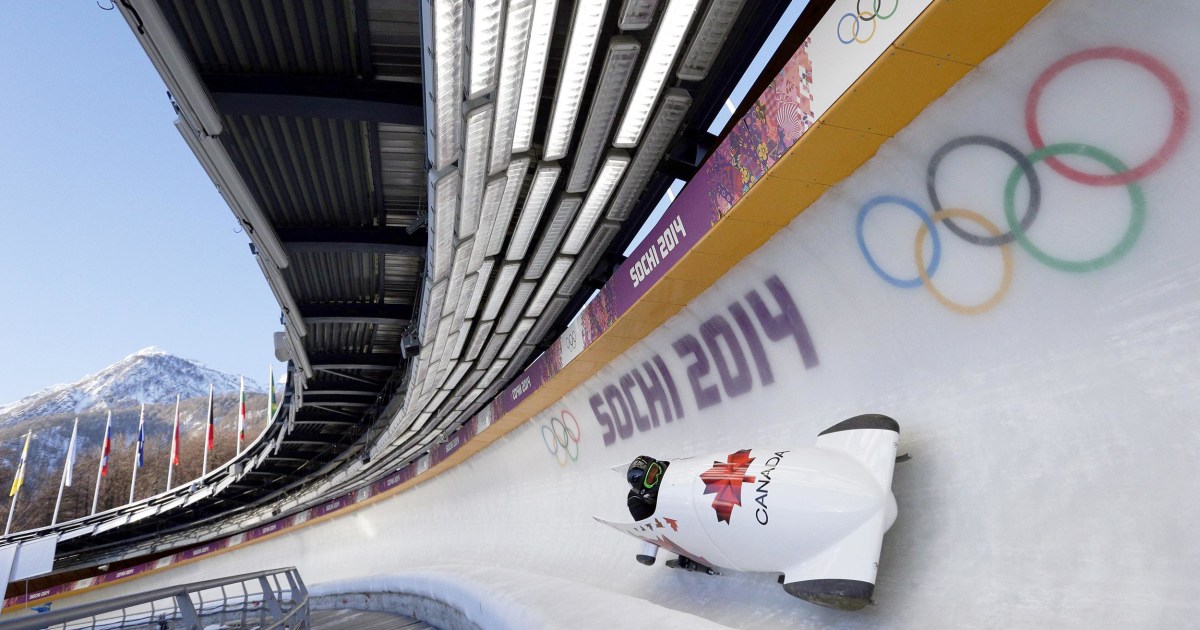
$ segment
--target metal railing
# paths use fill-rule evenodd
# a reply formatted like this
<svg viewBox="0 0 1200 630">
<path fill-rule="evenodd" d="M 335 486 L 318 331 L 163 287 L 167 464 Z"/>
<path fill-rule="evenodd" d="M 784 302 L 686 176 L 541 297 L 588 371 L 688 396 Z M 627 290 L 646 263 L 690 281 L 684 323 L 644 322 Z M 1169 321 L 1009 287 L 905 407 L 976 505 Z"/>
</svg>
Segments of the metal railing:
<svg viewBox="0 0 1200 630">
<path fill-rule="evenodd" d="M 37 630 L 53 628 L 68 630 L 87 628 L 107 630 L 121 628 L 157 630 L 201 630 L 205 628 L 272 630 L 276 629 L 309 630 L 309 594 L 297 570 L 291 567 L 246 574 L 165 588 L 0 623 L 0 630 Z"/>
</svg>

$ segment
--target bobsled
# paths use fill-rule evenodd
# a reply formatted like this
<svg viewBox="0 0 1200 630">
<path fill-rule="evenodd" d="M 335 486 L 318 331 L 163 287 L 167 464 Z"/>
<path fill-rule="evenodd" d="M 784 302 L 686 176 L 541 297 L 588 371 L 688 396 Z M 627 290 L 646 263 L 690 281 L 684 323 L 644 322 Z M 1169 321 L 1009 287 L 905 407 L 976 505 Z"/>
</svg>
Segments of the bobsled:
<svg viewBox="0 0 1200 630">
<path fill-rule="evenodd" d="M 883 536 L 897 518 L 897 507 L 891 486 L 899 439 L 899 423 L 885 415 L 869 414 L 851 418 L 820 432 L 814 446 L 774 446 L 734 449 L 712 455 L 675 458 L 651 464 L 650 476 L 657 485 L 651 513 L 630 523 L 595 519 L 644 542 L 637 561 L 652 565 L 660 548 L 680 555 L 667 565 L 711 572 L 722 570 L 781 573 L 779 580 L 788 594 L 821 606 L 856 611 L 870 603 L 874 589 Z M 637 473 L 637 486 L 645 475 Z"/>
</svg>

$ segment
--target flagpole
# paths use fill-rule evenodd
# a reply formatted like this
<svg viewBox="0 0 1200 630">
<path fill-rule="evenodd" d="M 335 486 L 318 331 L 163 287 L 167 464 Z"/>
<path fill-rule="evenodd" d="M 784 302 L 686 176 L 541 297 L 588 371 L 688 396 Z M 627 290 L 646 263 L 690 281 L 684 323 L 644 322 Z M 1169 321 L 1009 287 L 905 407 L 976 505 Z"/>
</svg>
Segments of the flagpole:
<svg viewBox="0 0 1200 630">
<path fill-rule="evenodd" d="M 203 454 L 202 469 L 202 479 L 207 473 L 207 469 L 208 455 L 213 445 L 213 386 L 210 382 L 210 394 L 209 398 L 205 434 L 205 445 Z"/>
<path fill-rule="evenodd" d="M 101 446 L 102 451 L 97 472 L 97 477 L 91 514 L 95 514 L 97 510 L 101 482 L 107 461 L 107 446 L 111 424 L 111 409 L 107 417 L 104 437 Z"/>
<path fill-rule="evenodd" d="M 63 495 L 67 480 L 70 475 L 70 470 L 73 465 L 75 444 L 79 420 L 76 416 L 74 423 L 70 441 L 64 463 L 63 473 L 60 482 L 60 486 L 52 519 L 51 526 L 56 525 Z"/>
<path fill-rule="evenodd" d="M 268 390 L 267 417 L 267 423 L 273 421 L 276 404 L 275 383 L 273 375 L 273 364 L 269 364 L 269 386 Z"/>
<path fill-rule="evenodd" d="M 4 533 L 6 537 L 9 533 L 13 522 L 20 490 L 23 485 L 23 480 L 28 449 L 32 433 L 31 428 L 27 435 L 22 453 L 21 458 L 14 481 L 14 486 L 11 493 L 12 499 Z"/>
<path fill-rule="evenodd" d="M 180 397 L 177 393 L 177 399 L 173 431 L 172 436 L 172 444 L 168 466 L 167 488 L 168 492 L 172 487 L 172 480 L 174 464 L 176 458 L 178 446 L 178 435 L 179 417 Z"/>
<path fill-rule="evenodd" d="M 292 397 L 287 414 L 286 425 L 286 431 L 289 435 L 294 430 L 295 414 L 298 398 L 297 392 L 293 389 Z M 285 368 L 284 379 L 284 393 L 286 394 L 288 387 L 292 380 L 291 371 Z"/>
<path fill-rule="evenodd" d="M 132 469 L 131 484 L 129 503 L 134 503 L 137 474 L 139 466 L 141 443 L 143 437 L 144 423 L 144 411 L 145 403 L 142 403 L 139 417 L 138 438 L 138 443 L 135 447 L 134 452 L 134 457 Z"/>
<path fill-rule="evenodd" d="M 15 513 L 16 506 L 19 495 L 19 487 L 18 491 L 14 494 L 12 499 L 4 533 L 5 537 L 9 534 Z"/>
<path fill-rule="evenodd" d="M 7 536 L 9 533 L 12 524 L 18 497 L 19 495 L 19 490 L 13 497 L 10 507 L 9 513 L 6 524 L 4 535 Z"/>
</svg>

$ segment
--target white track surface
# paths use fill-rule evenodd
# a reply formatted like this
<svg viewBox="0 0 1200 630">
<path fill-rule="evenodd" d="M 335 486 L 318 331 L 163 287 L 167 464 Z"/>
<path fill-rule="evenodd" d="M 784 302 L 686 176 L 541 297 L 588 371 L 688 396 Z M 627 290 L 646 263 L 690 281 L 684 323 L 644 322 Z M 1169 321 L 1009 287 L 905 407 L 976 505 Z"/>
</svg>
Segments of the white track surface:
<svg viewBox="0 0 1200 630">
<path fill-rule="evenodd" d="M 1011 288 L 996 307 L 977 316 L 951 312 L 924 289 L 888 285 L 866 264 L 855 239 L 855 219 L 861 206 L 879 194 L 899 194 L 928 209 L 925 168 L 936 149 L 960 135 L 990 134 L 1032 153 L 1023 118 L 1026 95 L 1041 71 L 1068 54 L 1099 46 L 1125 46 L 1156 56 L 1180 78 L 1193 105 L 1200 99 L 1200 3 L 1065 0 L 1052 5 L 1005 48 L 928 109 L 874 158 L 673 319 L 556 406 L 453 470 L 394 498 L 284 536 L 63 602 L 60 607 L 163 585 L 294 564 L 312 586 L 341 580 L 380 585 L 454 583 L 443 592 L 483 597 L 470 611 L 486 624 L 516 627 L 701 627 L 684 612 L 738 628 L 823 627 L 1188 627 L 1200 616 L 1200 423 L 1200 196 L 1198 120 L 1190 121 L 1179 150 L 1159 169 L 1138 182 L 1145 196 L 1145 227 L 1125 256 L 1096 272 L 1074 273 L 1050 269 L 1014 243 Z M 874 606 L 855 614 L 822 609 L 788 596 L 769 574 L 702 575 L 666 569 L 636 564 L 637 543 L 592 521 L 593 513 L 619 518 L 624 509 L 624 482 L 608 469 L 643 453 L 658 456 L 729 451 L 761 443 L 811 445 L 820 429 L 860 412 L 886 413 L 901 422 L 901 450 L 914 456 L 894 473 L 900 518 L 884 540 Z M 807 371 L 790 339 L 764 343 L 776 380 L 699 412 L 681 359 L 670 344 L 737 301 L 775 275 L 782 279 L 806 320 L 820 363 Z M 1100 147 L 1131 165 L 1144 161 L 1165 139 L 1173 111 L 1163 86 L 1137 65 L 1092 61 L 1065 72 L 1048 85 L 1038 112 L 1048 142 L 1081 141 Z M 1028 236 L 1046 250 L 1076 260 L 1098 256 L 1118 242 L 1130 218 L 1130 198 L 1123 186 L 1091 187 L 1071 181 L 1038 163 L 1043 203 Z M 587 397 L 656 353 L 670 366 L 687 410 L 683 419 L 605 446 Z M 1001 202 L 1012 159 L 995 150 L 969 147 L 950 153 L 939 171 L 938 190 L 945 204 L 971 208 L 1007 230 Z M 934 282 L 951 299 L 980 303 L 1001 283 L 999 250 L 969 245 L 938 224 L 943 252 Z M 882 268 L 897 277 L 915 277 L 916 215 L 894 205 L 875 209 L 864 224 L 865 241 Z M 546 450 L 541 431 L 564 408 L 582 425 L 578 460 L 561 465 Z M 753 494 L 747 488 L 733 518 L 752 518 Z"/>
</svg>

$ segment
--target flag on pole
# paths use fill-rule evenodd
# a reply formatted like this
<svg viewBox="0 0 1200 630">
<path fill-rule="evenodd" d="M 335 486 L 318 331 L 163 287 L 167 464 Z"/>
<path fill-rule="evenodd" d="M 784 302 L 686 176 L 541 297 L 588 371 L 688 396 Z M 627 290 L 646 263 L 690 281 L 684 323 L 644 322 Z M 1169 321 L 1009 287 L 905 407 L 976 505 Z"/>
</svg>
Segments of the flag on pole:
<svg viewBox="0 0 1200 630">
<path fill-rule="evenodd" d="M 268 411 L 267 420 L 269 423 L 274 417 L 276 409 L 276 386 L 273 374 L 273 365 L 269 365 L 269 385 L 267 411 Z"/>
<path fill-rule="evenodd" d="M 142 403 L 139 421 L 137 440 L 135 464 L 137 468 L 143 467 L 144 463 L 144 443 L 145 439 L 144 430 L 144 403 Z"/>
<path fill-rule="evenodd" d="M 93 497 L 93 502 L 91 514 L 95 514 L 97 512 L 102 479 L 107 473 L 108 462 L 111 450 L 111 422 L 112 414 L 109 410 L 107 417 L 103 441 L 102 442 L 102 450 Z"/>
<path fill-rule="evenodd" d="M 65 459 L 65 468 L 63 480 L 63 485 L 70 487 L 72 483 L 73 466 L 76 459 L 76 439 L 78 423 L 78 418 L 76 418 Z"/>
<path fill-rule="evenodd" d="M 206 446 L 203 452 L 202 463 L 202 477 L 207 476 L 207 465 L 209 453 L 214 447 L 214 428 L 215 424 L 214 417 L 214 388 L 210 382 L 210 392 L 208 404 L 208 409 L 206 425 Z"/>
<path fill-rule="evenodd" d="M 208 404 L 206 443 L 206 449 L 210 451 L 214 448 L 215 421 L 214 416 L 214 396 L 213 385 L 210 383 L 210 394 Z"/>
<path fill-rule="evenodd" d="M 180 398 L 177 393 L 177 401 L 171 452 L 171 465 L 180 465 Z"/>
<path fill-rule="evenodd" d="M 130 486 L 129 503 L 133 503 L 136 495 L 137 470 L 144 465 L 144 411 L 145 403 L 142 403 L 140 412 L 134 465 L 131 470 L 131 479 Z"/>
<path fill-rule="evenodd" d="M 180 418 L 180 397 L 177 393 L 176 408 L 170 455 L 168 462 L 167 477 L 167 490 L 169 491 L 173 486 L 172 484 L 174 467 L 180 463 L 179 450 L 180 442 L 179 438 L 180 432 L 179 426 Z"/>
<path fill-rule="evenodd" d="M 241 385 L 239 401 L 238 433 L 237 444 L 237 451 L 240 455 L 241 446 L 245 439 L 246 411 L 244 381 L 244 375 L 241 378 Z"/>
<path fill-rule="evenodd" d="M 9 508 L 8 517 L 4 531 L 4 536 L 8 536 L 14 520 L 19 491 L 23 483 L 29 446 L 32 434 L 32 429 L 27 434 L 25 442 L 9 496 L 12 498 Z"/>
<path fill-rule="evenodd" d="M 26 467 L 26 462 L 32 433 L 31 429 L 27 434 L 26 438 L 14 479 L 9 495 L 11 497 L 15 496 L 20 489 L 23 483 Z"/>
<path fill-rule="evenodd" d="M 51 526 L 57 524 L 64 488 L 72 484 L 72 473 L 76 455 L 76 440 L 79 418 L 76 417 L 74 423 L 70 440 L 65 458 L 63 471 L 52 519 Z"/>
<path fill-rule="evenodd" d="M 105 431 L 102 446 L 102 450 L 100 466 L 100 473 L 102 477 L 107 475 L 108 464 L 111 451 L 111 438 L 110 434 L 112 413 L 110 410 L 107 417 Z"/>
</svg>

